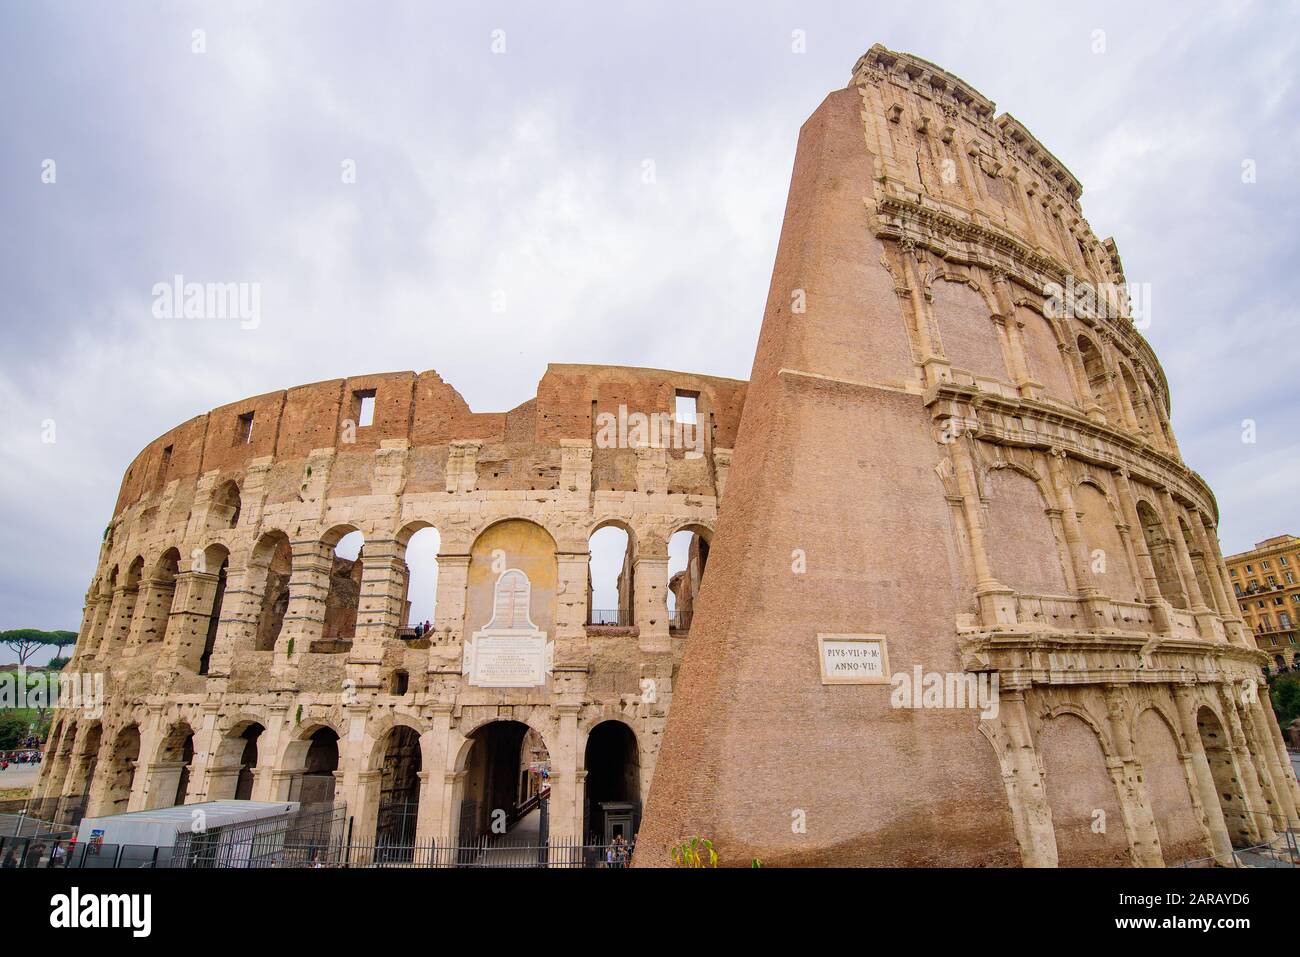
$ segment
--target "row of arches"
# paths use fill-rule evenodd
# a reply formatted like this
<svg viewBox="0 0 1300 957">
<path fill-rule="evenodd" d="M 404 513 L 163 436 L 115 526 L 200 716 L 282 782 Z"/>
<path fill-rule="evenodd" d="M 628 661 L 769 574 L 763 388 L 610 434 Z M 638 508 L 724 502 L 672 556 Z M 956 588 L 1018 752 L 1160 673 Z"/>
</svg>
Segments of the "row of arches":
<svg viewBox="0 0 1300 957">
<path fill-rule="evenodd" d="M 1037 457 L 1023 456 L 1012 460 L 996 458 L 980 474 L 992 574 L 1000 583 L 1027 594 L 1068 595 L 1091 588 L 1113 600 L 1135 604 L 1161 598 L 1177 609 L 1213 608 L 1223 619 L 1232 617 L 1208 518 L 1163 501 L 1165 496 L 1103 473 L 1087 471 L 1081 476 L 1072 476 L 1068 466 L 1061 465 L 1062 479 L 1055 483 Z M 1071 538 L 1078 538 L 1079 560 L 1071 557 Z"/>
<path fill-rule="evenodd" d="M 223 617 L 232 555 L 226 544 L 215 543 L 194 552 L 186 566 L 177 547 L 166 548 L 153 562 L 146 577 L 144 555 L 132 559 L 122 582 L 115 564 L 93 590 L 78 651 L 110 659 L 119 652 L 137 653 L 156 643 L 174 646 L 178 662 L 201 675 L 208 673 Z M 295 545 L 282 529 L 261 532 L 249 551 L 238 588 L 250 607 L 239 609 L 239 616 L 254 621 L 250 651 L 274 652 L 295 594 L 320 598 L 324 614 L 317 640 L 344 644 L 355 636 L 369 545 L 358 526 L 344 524 L 333 527 L 314 543 Z M 637 585 L 638 539 L 631 524 L 607 518 L 599 523 L 589 537 L 588 624 L 632 625 L 637 615 L 638 592 L 677 627 L 688 627 L 691 604 L 701 585 L 711 531 L 707 526 L 686 522 L 667 537 L 669 588 L 656 587 L 651 579 Z M 410 522 L 394 538 L 377 541 L 377 560 L 383 563 L 384 587 L 393 590 L 396 608 L 390 618 L 394 633 L 426 631 L 437 621 L 441 534 L 430 522 Z M 470 551 L 476 551 L 503 526 L 512 522 L 539 529 L 540 535 L 523 551 L 547 551 L 554 563 L 555 541 L 542 527 L 522 519 L 501 519 L 480 534 Z M 505 551 L 523 548 L 506 540 Z"/>
<path fill-rule="evenodd" d="M 928 285 L 938 341 L 935 345 L 954 368 L 964 370 L 975 377 L 1011 383 L 1025 377 L 1040 384 L 1043 397 L 1074 407 L 1117 428 L 1136 433 L 1157 447 L 1174 452 L 1174 444 L 1160 389 L 1139 360 L 1110 347 L 1110 336 L 1089 329 L 1080 331 L 1067 320 L 1049 318 L 1042 304 L 1024 297 L 1001 305 L 965 273 L 939 270 Z"/>
<path fill-rule="evenodd" d="M 395 723 L 379 736 L 362 762 L 374 794 L 340 794 L 341 767 L 340 730 L 321 722 L 299 729 L 277 755 L 268 752 L 266 726 L 252 718 L 234 721 L 215 743 L 199 780 L 195 732 L 188 720 L 177 721 L 166 730 L 152 754 L 144 754 L 141 726 L 136 721 L 108 730 L 99 722 L 67 722 L 56 731 L 52 760 L 42 791 L 48 797 L 83 793 L 89 799 L 78 806 L 89 817 L 221 799 L 290 800 L 306 805 L 331 805 L 342 799 L 352 808 L 366 808 L 375 845 L 406 846 L 414 844 L 429 804 L 421 795 L 432 776 L 425 774 L 427 733 L 408 723 Z M 448 769 L 455 782 L 451 831 L 466 846 L 485 840 L 539 838 L 540 798 L 548 796 L 552 753 L 541 730 L 517 719 L 487 720 L 467 732 Z M 634 729 L 618 719 L 597 720 L 587 733 L 578 770 L 586 785 L 580 818 L 583 833 L 603 844 L 618 833 L 630 841 L 639 818 L 643 789 L 641 749 Z"/>
</svg>

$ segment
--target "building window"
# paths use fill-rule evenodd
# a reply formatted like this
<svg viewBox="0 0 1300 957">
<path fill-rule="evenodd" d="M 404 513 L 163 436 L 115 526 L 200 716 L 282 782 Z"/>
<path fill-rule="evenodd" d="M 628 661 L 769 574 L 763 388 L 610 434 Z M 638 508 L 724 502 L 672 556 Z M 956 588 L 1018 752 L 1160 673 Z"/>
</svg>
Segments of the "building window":
<svg viewBox="0 0 1300 957">
<path fill-rule="evenodd" d="M 1275 576 L 1269 574 L 1266 578 L 1266 584 L 1270 587 L 1277 585 Z"/>
<path fill-rule="evenodd" d="M 368 427 L 373 424 L 375 408 L 375 390 L 364 390 L 353 393 L 356 401 L 356 421 L 359 428 Z"/>
<path fill-rule="evenodd" d="M 1230 571 L 1230 576 L 1236 578 L 1234 577 L 1238 577 L 1237 569 L 1233 568 Z"/>
<path fill-rule="evenodd" d="M 1279 606 L 1283 604 L 1283 599 L 1280 595 L 1273 598 L 1273 604 Z"/>
<path fill-rule="evenodd" d="M 1285 567 L 1289 564 L 1287 556 L 1279 556 L 1279 562 L 1280 566 Z"/>
<path fill-rule="evenodd" d="M 1245 569 L 1247 573 L 1251 573 L 1255 570 L 1251 564 L 1246 564 Z"/>
<path fill-rule="evenodd" d="M 697 424 L 697 394 L 679 391 L 675 395 L 675 406 L 674 417 L 677 422 L 693 425 Z"/>
<path fill-rule="evenodd" d="M 1242 589 L 1240 583 L 1233 583 L 1234 592 L 1238 596 L 1242 596 Z"/>
<path fill-rule="evenodd" d="M 1293 572 L 1288 571 L 1284 573 L 1285 580 L 1287 584 L 1295 584 L 1294 576 Z"/>
<path fill-rule="evenodd" d="M 254 412 L 248 412 L 238 416 L 238 424 L 236 444 L 251 444 L 253 433 Z"/>
<path fill-rule="evenodd" d="M 1271 566 L 1269 560 L 1263 560 L 1261 563 L 1261 567 L 1264 569 L 1269 569 Z"/>
</svg>

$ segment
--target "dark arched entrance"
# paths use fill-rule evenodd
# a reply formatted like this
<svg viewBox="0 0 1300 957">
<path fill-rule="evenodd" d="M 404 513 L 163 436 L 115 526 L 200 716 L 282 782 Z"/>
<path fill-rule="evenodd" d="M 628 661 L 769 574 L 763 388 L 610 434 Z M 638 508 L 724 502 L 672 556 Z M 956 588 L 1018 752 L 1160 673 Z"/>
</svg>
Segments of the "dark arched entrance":
<svg viewBox="0 0 1300 957">
<path fill-rule="evenodd" d="M 1240 783 L 1237 778 L 1230 749 L 1230 743 L 1219 719 L 1209 707 L 1202 707 L 1197 716 L 1198 730 L 1210 769 L 1229 838 L 1234 847 L 1247 847 L 1251 845 L 1251 830 L 1248 811 Z"/>
<path fill-rule="evenodd" d="M 585 751 L 584 765 L 586 769 L 584 811 L 584 832 L 589 843 L 605 845 L 611 843 L 617 835 L 631 843 L 634 839 L 640 816 L 640 772 L 638 743 L 634 732 L 620 721 L 610 720 L 598 724 L 589 735 Z"/>
<path fill-rule="evenodd" d="M 380 796 L 377 813 L 376 844 L 381 847 L 395 847 L 408 848 L 415 843 L 420 789 L 421 755 L 418 733 L 410 727 L 400 726 L 392 729 L 387 736 L 380 779 Z"/>
<path fill-rule="evenodd" d="M 336 780 L 335 775 L 339 765 L 338 736 L 331 728 L 324 727 L 317 730 L 311 735 L 302 773 L 297 776 L 291 789 L 290 800 L 295 800 L 304 805 L 313 804 L 333 804 Z"/>
<path fill-rule="evenodd" d="M 462 845 L 494 840 L 509 834 L 522 841 L 545 841 L 545 812 L 541 805 L 544 789 L 537 784 L 549 775 L 549 756 L 539 735 L 522 722 L 506 720 L 488 723 L 471 733 L 469 750 L 465 757 L 458 831 Z"/>
</svg>

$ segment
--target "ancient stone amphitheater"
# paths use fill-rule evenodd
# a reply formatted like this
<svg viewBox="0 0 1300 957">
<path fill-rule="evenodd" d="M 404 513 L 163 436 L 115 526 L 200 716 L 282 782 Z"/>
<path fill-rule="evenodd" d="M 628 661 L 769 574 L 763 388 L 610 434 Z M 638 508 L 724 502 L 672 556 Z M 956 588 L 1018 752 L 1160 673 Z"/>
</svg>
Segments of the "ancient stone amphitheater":
<svg viewBox="0 0 1300 957">
<path fill-rule="evenodd" d="M 639 829 L 637 863 L 662 863 L 681 837 L 711 836 L 729 863 L 1170 864 L 1270 841 L 1297 820 L 1298 790 L 1266 695 L 1256 692 L 1263 658 L 1238 615 L 1218 545 L 1213 493 L 1182 460 L 1170 428 L 1167 379 L 1134 323 L 1117 245 L 1095 238 L 1079 209 L 1080 183 L 1018 122 L 960 80 L 922 59 L 874 46 L 804 125 L 751 383 L 647 369 L 551 365 L 533 400 L 508 413 L 475 413 L 435 372 L 374 375 L 303 386 L 234 403 L 182 424 L 141 451 L 127 471 L 90 588 L 72 669 L 106 673 L 109 699 L 103 716 L 59 713 L 39 791 L 61 814 L 102 813 L 227 797 L 345 802 L 356 841 L 474 841 L 522 821 L 547 788 L 550 836 L 600 841 Z M 997 679 L 996 708 L 900 707 L 888 679 L 918 672 Z M 440 536 L 433 629 L 411 630 L 407 543 L 427 527 Z M 619 527 L 628 540 L 613 613 L 592 611 L 588 542 L 604 526 Z M 872 641 L 889 659 L 877 682 L 828 681 L 819 641 Z M 685 568 L 669 579 L 668 544 L 675 532 L 694 533 Z M 638 412 L 665 426 L 663 436 L 601 426 Z M 355 561 L 334 552 L 351 532 L 365 537 Z"/>
</svg>

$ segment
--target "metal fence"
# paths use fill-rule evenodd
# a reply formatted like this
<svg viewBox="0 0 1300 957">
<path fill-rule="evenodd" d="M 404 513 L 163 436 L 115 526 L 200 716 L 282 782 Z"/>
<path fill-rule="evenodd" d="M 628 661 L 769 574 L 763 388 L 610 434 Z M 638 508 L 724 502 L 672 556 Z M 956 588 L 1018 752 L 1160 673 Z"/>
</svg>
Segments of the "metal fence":
<svg viewBox="0 0 1300 957">
<path fill-rule="evenodd" d="M 426 841 L 400 845 L 351 843 L 332 846 L 285 845 L 274 854 L 251 857 L 247 866 L 256 867 L 326 869 L 491 868 L 626 868 L 631 860 L 630 845 L 586 845 L 578 841 L 554 841 L 544 844 L 482 839 L 475 843 Z"/>
<path fill-rule="evenodd" d="M 598 626 L 609 626 L 630 627 L 633 623 L 632 609 L 622 608 L 615 609 L 590 609 L 587 625 Z"/>
<path fill-rule="evenodd" d="M 124 845 L 75 842 L 70 833 L 63 836 L 26 837 L 0 837 L 0 869 L 27 868 L 122 869 L 165 867 L 171 867 L 172 848 L 143 845 Z"/>
<path fill-rule="evenodd" d="M 1245 868 L 1300 868 L 1300 831 L 1291 827 L 1271 844 L 1262 844 L 1244 848 L 1234 848 L 1229 859 L 1223 860 L 1212 856 L 1185 861 L 1177 866 L 1181 868 L 1205 868 L 1222 867 Z"/>
</svg>

